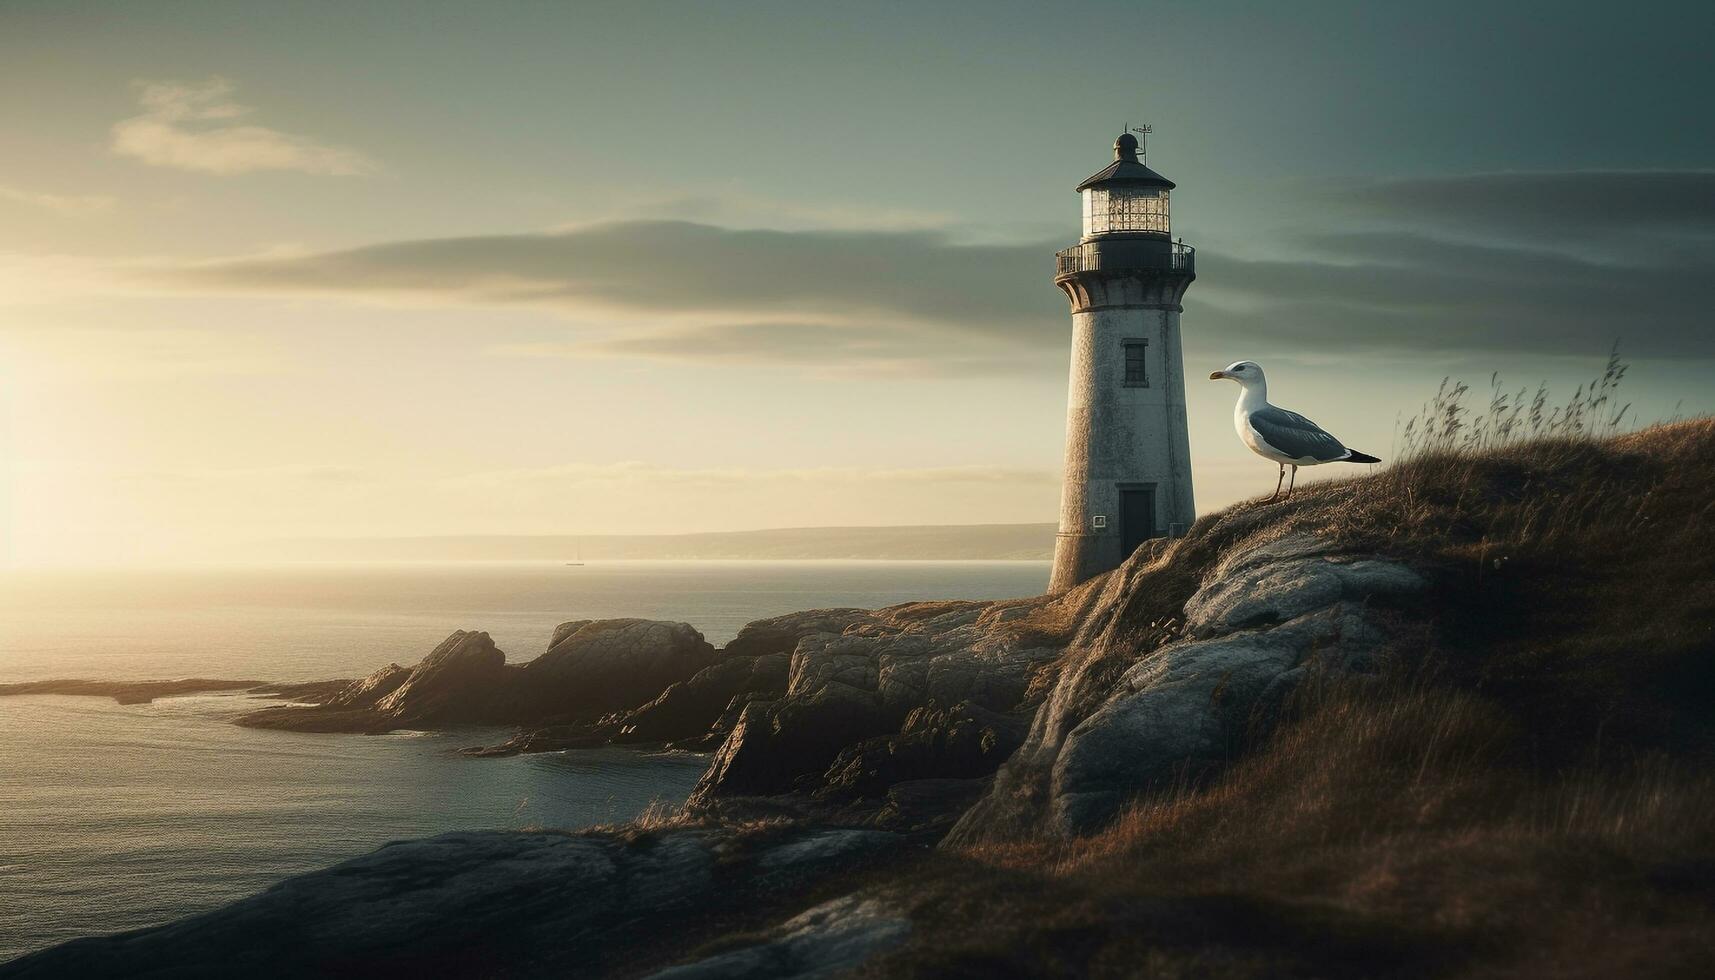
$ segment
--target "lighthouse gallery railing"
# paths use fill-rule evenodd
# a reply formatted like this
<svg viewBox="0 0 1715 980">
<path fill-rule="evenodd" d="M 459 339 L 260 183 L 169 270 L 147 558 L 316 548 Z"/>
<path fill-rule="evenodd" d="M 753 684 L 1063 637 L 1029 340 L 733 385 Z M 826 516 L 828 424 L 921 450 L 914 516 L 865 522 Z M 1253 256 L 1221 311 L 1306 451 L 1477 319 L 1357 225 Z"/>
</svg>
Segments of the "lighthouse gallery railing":
<svg viewBox="0 0 1715 980">
<path fill-rule="evenodd" d="M 1115 243 L 1090 242 L 1076 245 L 1056 253 L 1057 267 L 1056 275 L 1061 276 L 1110 268 L 1168 271 L 1195 275 L 1195 248 L 1181 243 L 1172 243 L 1170 248 L 1152 248 L 1147 250 L 1115 249 Z"/>
</svg>

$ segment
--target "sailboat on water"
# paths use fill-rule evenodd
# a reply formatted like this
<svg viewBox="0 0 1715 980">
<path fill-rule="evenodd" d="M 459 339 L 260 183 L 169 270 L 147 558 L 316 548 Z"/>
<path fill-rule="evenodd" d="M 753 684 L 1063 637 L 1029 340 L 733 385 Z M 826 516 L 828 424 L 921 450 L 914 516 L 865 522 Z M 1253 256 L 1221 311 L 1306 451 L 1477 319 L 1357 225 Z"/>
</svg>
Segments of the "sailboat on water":
<svg viewBox="0 0 1715 980">
<path fill-rule="evenodd" d="M 585 564 L 581 559 L 581 540 L 575 544 L 574 553 L 574 560 L 564 563 L 568 566 L 582 566 Z"/>
</svg>

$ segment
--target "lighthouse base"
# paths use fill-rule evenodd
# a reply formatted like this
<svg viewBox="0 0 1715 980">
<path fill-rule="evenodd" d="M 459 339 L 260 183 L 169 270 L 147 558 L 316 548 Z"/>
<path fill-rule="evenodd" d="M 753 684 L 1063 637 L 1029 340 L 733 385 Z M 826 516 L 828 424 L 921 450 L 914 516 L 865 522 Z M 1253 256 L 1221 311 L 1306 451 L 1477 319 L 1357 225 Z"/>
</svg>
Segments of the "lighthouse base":
<svg viewBox="0 0 1715 980">
<path fill-rule="evenodd" d="M 1062 531 L 1057 536 L 1053 567 L 1049 587 L 1050 594 L 1062 592 L 1098 574 L 1116 567 L 1122 559 L 1118 536 L 1086 533 L 1070 533 Z"/>
</svg>

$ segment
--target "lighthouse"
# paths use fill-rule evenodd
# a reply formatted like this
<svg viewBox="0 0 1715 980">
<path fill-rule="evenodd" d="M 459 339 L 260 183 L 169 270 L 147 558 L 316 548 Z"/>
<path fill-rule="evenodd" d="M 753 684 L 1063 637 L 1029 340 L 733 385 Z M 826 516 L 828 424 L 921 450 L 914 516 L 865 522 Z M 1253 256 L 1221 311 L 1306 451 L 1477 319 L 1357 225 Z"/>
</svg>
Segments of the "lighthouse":
<svg viewBox="0 0 1715 980">
<path fill-rule="evenodd" d="M 1140 160 L 1140 142 L 1130 131 L 1115 140 L 1113 162 L 1077 186 L 1082 202 L 1082 236 L 1077 244 L 1058 253 L 1055 283 L 1069 299 L 1073 321 L 1062 503 L 1050 590 L 1059 592 L 1119 565 L 1146 539 L 1182 534 L 1195 518 L 1180 336 L 1181 301 L 1194 276 L 1194 249 L 1172 240 L 1169 196 L 1175 185 Z"/>
</svg>

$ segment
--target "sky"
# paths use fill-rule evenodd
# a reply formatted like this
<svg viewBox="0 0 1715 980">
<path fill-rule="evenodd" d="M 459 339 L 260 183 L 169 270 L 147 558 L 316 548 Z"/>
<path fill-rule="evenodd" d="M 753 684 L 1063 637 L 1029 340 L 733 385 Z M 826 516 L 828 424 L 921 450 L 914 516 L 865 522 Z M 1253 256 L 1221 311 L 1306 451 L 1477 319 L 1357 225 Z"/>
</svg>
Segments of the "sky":
<svg viewBox="0 0 1715 980">
<path fill-rule="evenodd" d="M 1275 467 L 1244 450 L 1230 427 L 1234 386 L 1202 379 L 1241 357 L 1267 367 L 1272 397 L 1379 457 L 1445 376 L 1571 391 L 1597 371 L 1615 340 L 1632 366 L 1624 390 L 1642 421 L 1714 410 L 1715 130 L 1707 124 L 1715 16 L 1705 4 L 1054 3 L 99 3 L 0 1 L 0 562 L 21 566 L 212 559 L 259 541 L 310 536 L 650 533 L 802 526 L 1053 521 L 1057 513 L 1071 323 L 1051 255 L 1078 237 L 1077 182 L 1106 164 L 1123 125 L 1150 123 L 1149 163 L 1175 181 L 1174 231 L 1199 251 L 1182 323 L 1198 511 L 1271 491 Z"/>
</svg>

